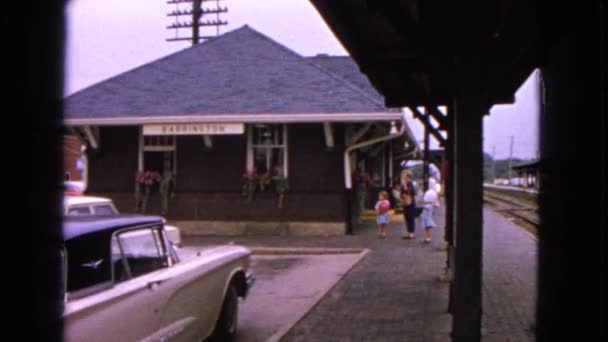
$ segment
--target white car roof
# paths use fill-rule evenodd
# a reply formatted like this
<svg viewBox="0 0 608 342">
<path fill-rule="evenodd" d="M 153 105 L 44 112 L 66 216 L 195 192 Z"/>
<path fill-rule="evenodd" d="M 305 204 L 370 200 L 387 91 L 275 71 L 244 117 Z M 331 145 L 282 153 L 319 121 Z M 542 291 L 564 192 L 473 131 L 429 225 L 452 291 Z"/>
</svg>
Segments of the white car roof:
<svg viewBox="0 0 608 342">
<path fill-rule="evenodd" d="M 112 200 L 108 198 L 99 197 L 91 196 L 64 196 L 64 206 L 80 205 L 84 204 L 107 203 L 112 203 Z"/>
</svg>

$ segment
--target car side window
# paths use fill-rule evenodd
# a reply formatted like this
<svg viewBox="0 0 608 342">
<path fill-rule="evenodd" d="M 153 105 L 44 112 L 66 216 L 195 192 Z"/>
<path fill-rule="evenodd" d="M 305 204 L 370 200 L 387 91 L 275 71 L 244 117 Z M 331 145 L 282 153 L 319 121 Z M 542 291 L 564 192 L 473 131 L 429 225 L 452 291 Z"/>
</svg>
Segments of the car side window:
<svg viewBox="0 0 608 342">
<path fill-rule="evenodd" d="M 113 276 L 115 281 L 122 281 L 133 277 L 137 277 L 169 266 L 168 258 L 159 228 L 143 228 L 141 229 L 129 230 L 116 234 L 112 240 L 112 260 L 114 268 L 114 272 Z"/>
<path fill-rule="evenodd" d="M 95 212 L 96 215 L 115 215 L 116 213 L 114 210 L 113 206 L 109 204 L 97 204 L 99 205 L 94 205 L 93 208 Z"/>
<path fill-rule="evenodd" d="M 66 242 L 67 270 L 67 292 L 71 293 L 80 292 L 100 285 L 109 284 L 112 279 L 110 258 L 108 246 L 105 243 L 103 235 L 97 234 L 89 234 L 84 236 L 72 239 Z"/>
<path fill-rule="evenodd" d="M 68 209 L 67 215 L 90 215 L 91 213 L 90 208 L 87 206 L 80 206 L 76 207 L 73 207 Z"/>
</svg>

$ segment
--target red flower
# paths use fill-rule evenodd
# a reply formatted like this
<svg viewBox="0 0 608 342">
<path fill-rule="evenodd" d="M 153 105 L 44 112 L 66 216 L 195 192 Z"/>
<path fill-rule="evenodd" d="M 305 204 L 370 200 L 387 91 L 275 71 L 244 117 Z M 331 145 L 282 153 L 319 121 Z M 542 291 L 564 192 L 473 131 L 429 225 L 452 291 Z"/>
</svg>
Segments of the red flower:
<svg viewBox="0 0 608 342">
<path fill-rule="evenodd" d="M 159 173 L 155 171 L 141 171 L 136 173 L 136 182 L 140 184 L 149 185 L 159 182 L 161 178 Z"/>
<path fill-rule="evenodd" d="M 242 176 L 243 179 L 250 181 L 255 180 L 257 176 L 257 172 L 254 168 L 254 170 L 249 170 L 245 173 Z"/>
</svg>

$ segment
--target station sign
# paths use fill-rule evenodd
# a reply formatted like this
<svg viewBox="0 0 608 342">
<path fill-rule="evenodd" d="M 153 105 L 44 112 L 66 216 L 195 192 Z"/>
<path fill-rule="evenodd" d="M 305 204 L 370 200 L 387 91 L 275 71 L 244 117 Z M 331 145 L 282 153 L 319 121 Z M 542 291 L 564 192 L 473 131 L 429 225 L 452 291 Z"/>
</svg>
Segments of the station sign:
<svg viewBox="0 0 608 342">
<path fill-rule="evenodd" d="M 154 135 L 156 136 L 161 135 L 236 135 L 244 133 L 244 123 L 189 123 L 187 124 L 147 124 L 143 126 L 143 135 Z"/>
</svg>

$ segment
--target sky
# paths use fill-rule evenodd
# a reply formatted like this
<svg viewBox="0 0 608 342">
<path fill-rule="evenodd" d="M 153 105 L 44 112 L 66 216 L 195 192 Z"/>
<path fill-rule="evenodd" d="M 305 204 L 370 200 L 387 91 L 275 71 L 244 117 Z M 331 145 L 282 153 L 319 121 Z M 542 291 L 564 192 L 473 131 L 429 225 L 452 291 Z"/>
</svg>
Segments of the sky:
<svg viewBox="0 0 608 342">
<path fill-rule="evenodd" d="M 534 70 L 515 93 L 515 103 L 508 105 L 496 105 L 491 108 L 489 114 L 483 117 L 483 151 L 497 159 L 506 159 L 510 157 L 525 159 L 532 159 L 537 158 L 539 150 L 538 135 L 539 124 L 538 91 L 538 70 Z M 405 115 L 405 119 L 422 148 L 423 144 L 424 127 L 418 120 L 413 118 L 408 108 Z M 431 136 L 430 143 L 430 148 L 435 149 L 439 148 L 438 142 Z M 511 155 L 511 135 L 513 139 L 513 149 Z M 444 113 L 446 108 L 440 108 Z"/>
<path fill-rule="evenodd" d="M 165 14 L 175 9 L 175 5 L 166 4 L 166 0 L 71 0 L 66 8 L 67 27 L 66 54 L 66 86 L 64 94 L 68 95 L 82 88 L 106 79 L 117 74 L 189 47 L 190 42 L 167 42 L 164 40 L 175 36 L 174 30 L 164 28 L 173 22 L 174 18 L 168 18 Z M 228 25 L 221 27 L 220 33 L 228 32 L 247 24 L 300 54 L 308 56 L 324 53 L 332 55 L 347 55 L 346 51 L 332 33 L 318 13 L 308 0 L 226 0 L 220 1 L 221 7 L 228 7 L 228 13 L 223 14 L 221 18 L 228 21 Z M 185 17 L 181 21 L 191 21 Z M 188 32 L 184 28 L 182 36 Z"/>
<path fill-rule="evenodd" d="M 174 20 L 165 15 L 176 8 L 164 0 L 71 0 L 66 7 L 67 28 L 64 96 L 136 67 L 189 47 L 189 42 L 168 42 L 164 39 L 175 37 L 175 31 L 166 29 Z M 220 2 L 222 7 L 228 7 L 228 13 L 222 14 L 221 18 L 228 21 L 228 25 L 220 27 L 220 33 L 230 31 L 246 24 L 302 55 L 310 56 L 322 53 L 333 55 L 347 55 L 346 51 L 308 0 L 225 0 Z M 484 152 L 492 155 L 495 149 L 495 159 L 509 158 L 510 153 L 510 139 L 513 135 L 513 158 L 536 158 L 538 150 L 538 133 L 537 85 L 535 73 L 516 91 L 516 102 L 511 105 L 497 105 L 492 108 L 489 116 L 484 117 Z M 422 146 L 423 126 L 409 114 L 404 117 Z M 431 148 L 438 148 L 437 142 L 431 137 Z M 182 35 L 187 33 L 184 29 Z"/>
</svg>

